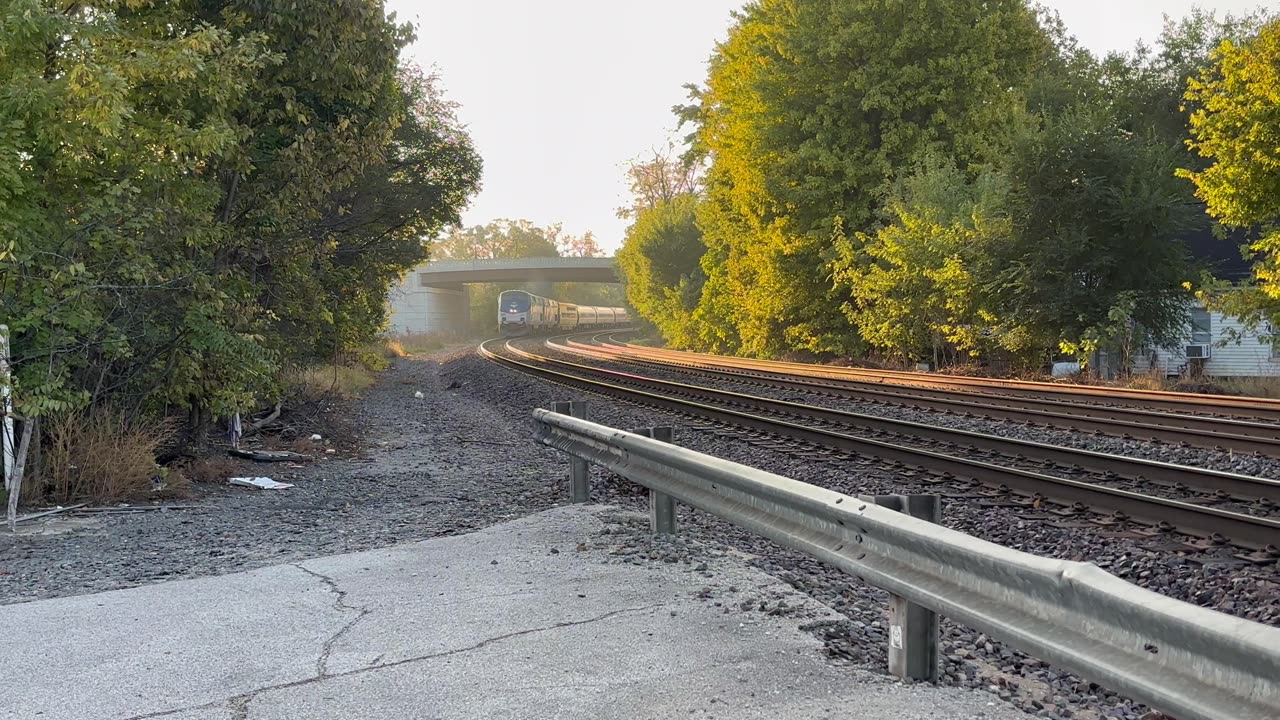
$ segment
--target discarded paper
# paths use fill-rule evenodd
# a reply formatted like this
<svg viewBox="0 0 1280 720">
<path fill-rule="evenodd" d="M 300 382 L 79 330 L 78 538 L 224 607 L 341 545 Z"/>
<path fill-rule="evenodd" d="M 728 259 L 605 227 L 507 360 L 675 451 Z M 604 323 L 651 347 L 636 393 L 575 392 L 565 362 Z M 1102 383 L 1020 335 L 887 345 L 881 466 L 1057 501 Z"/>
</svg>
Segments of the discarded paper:
<svg viewBox="0 0 1280 720">
<path fill-rule="evenodd" d="M 230 484 L 269 490 L 279 490 L 293 487 L 292 484 L 278 482 L 266 477 L 255 477 L 253 478 L 243 477 L 241 478 L 230 478 Z"/>
</svg>

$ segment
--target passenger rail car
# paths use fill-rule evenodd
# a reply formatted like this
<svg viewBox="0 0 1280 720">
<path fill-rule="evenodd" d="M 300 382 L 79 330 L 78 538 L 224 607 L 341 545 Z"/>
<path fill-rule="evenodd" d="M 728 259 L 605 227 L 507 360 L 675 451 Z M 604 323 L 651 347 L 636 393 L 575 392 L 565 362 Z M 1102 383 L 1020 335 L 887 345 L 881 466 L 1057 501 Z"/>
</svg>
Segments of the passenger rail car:
<svg viewBox="0 0 1280 720">
<path fill-rule="evenodd" d="M 567 331 L 582 329 L 604 329 L 618 327 L 631 323 L 626 308 L 585 306 L 560 302 L 534 295 L 525 291 L 509 290 L 501 293 L 498 302 L 498 323 L 500 335 L 505 337 L 544 333 L 560 330 Z"/>
</svg>

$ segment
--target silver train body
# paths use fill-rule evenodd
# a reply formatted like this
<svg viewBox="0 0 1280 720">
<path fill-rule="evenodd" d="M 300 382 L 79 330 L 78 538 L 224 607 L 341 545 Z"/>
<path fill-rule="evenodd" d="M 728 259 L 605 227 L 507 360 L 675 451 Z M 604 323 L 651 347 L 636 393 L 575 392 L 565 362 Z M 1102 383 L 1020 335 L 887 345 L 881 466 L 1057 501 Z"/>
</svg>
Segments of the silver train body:
<svg viewBox="0 0 1280 720">
<path fill-rule="evenodd" d="M 630 323 L 630 318 L 626 308 L 585 306 L 561 302 L 534 295 L 525 291 L 509 290 L 501 293 L 498 302 L 498 323 L 500 335 L 506 337 L 557 331 L 567 331 L 621 327 Z"/>
</svg>

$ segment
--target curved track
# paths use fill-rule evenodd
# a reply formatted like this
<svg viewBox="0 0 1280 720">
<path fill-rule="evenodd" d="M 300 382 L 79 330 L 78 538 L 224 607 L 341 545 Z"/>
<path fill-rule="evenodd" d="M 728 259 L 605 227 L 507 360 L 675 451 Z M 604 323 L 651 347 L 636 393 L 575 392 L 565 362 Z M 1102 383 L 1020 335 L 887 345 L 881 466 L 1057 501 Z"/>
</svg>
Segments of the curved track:
<svg viewBox="0 0 1280 720">
<path fill-rule="evenodd" d="M 1271 551 L 1280 543 L 1280 519 L 1259 516 L 1273 510 L 1280 499 L 1280 482 L 1116 456 L 846 412 L 674 382 L 558 360 L 515 348 L 512 342 L 488 341 L 479 350 L 489 359 L 522 372 L 565 385 L 655 407 L 734 428 L 744 428 L 824 453 L 852 453 L 919 469 L 937 483 L 979 483 L 1031 497 L 1028 506 L 1040 507 L 1045 501 L 1066 507 L 1065 516 L 1088 509 L 1110 515 L 1108 524 L 1135 519 L 1162 531 L 1175 528 L 1189 534 Z M 1154 484 L 1152 476 L 1244 503 L 1255 515 L 1024 469 L 1031 462 L 1077 474 L 1095 474 L 1111 480 L 1128 479 L 1138 487 Z M 1187 488 L 1171 485 L 1165 488 L 1184 492 Z M 968 456 L 983 454 L 981 461 Z"/>
<path fill-rule="evenodd" d="M 1248 418 L 1280 424 L 1280 400 L 1261 398 L 1160 391 L 1146 391 L 1123 388 L 962 376 L 915 372 L 857 368 L 777 361 L 770 361 L 661 349 L 622 342 L 622 347 L 722 364 L 733 363 L 738 366 L 804 375 L 814 374 L 860 380 L 871 383 L 978 392 L 988 395 L 1000 395 L 1069 401 L 1079 404 L 1092 403 L 1177 413 L 1206 414 L 1218 417 Z"/>
<path fill-rule="evenodd" d="M 599 357 L 600 352 L 609 354 L 614 361 L 664 369 L 681 368 L 737 380 L 868 402 L 989 418 L 996 418 L 1142 440 L 1280 458 L 1280 425 L 1253 419 L 1208 416 L 1117 405 L 1095 405 L 1052 397 L 1014 396 L 917 386 L 906 386 L 847 377 L 843 369 L 801 365 L 804 371 L 792 370 L 793 364 L 746 360 L 664 350 L 602 340 L 598 335 L 591 344 L 570 339 L 556 349 Z"/>
</svg>

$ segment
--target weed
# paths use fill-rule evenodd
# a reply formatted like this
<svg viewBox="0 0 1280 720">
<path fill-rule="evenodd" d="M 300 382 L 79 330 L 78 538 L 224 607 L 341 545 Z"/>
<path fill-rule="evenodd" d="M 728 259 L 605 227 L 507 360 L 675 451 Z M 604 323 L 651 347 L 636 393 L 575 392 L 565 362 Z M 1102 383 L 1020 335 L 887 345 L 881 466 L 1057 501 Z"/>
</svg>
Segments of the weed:
<svg viewBox="0 0 1280 720">
<path fill-rule="evenodd" d="M 82 501 L 106 502 L 151 497 L 157 486 L 163 486 L 166 493 L 172 493 L 190 485 L 181 474 L 168 472 L 155 465 L 156 452 L 172 437 L 176 424 L 167 420 L 156 421 L 129 417 L 109 407 L 100 407 L 90 411 L 51 416 L 46 421 L 41 460 L 34 482 L 29 486 L 32 500 L 57 502 L 63 504 Z"/>
</svg>

